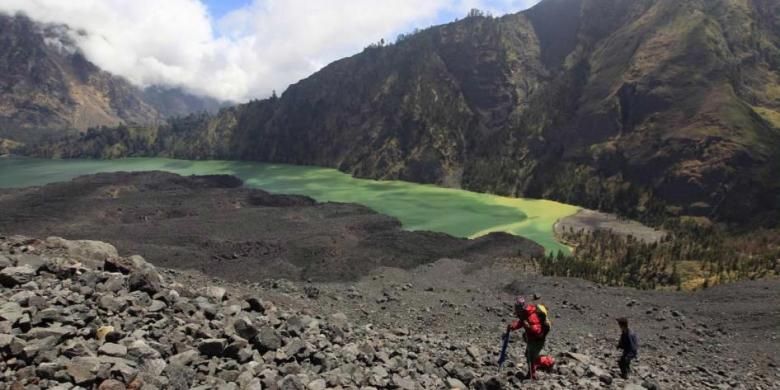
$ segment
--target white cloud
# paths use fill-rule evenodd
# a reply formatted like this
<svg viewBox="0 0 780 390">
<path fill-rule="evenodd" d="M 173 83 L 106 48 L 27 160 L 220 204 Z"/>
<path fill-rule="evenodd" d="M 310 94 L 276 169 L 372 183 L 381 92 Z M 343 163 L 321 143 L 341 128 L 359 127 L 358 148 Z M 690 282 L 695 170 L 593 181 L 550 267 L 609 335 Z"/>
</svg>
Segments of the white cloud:
<svg viewBox="0 0 780 390">
<path fill-rule="evenodd" d="M 235 101 L 268 96 L 274 89 L 281 92 L 290 84 L 312 73 L 331 61 L 358 51 L 368 44 L 381 38 L 392 39 L 397 33 L 433 23 L 441 12 L 465 14 L 465 10 L 475 7 L 498 13 L 524 8 L 539 0 L 316 0 L 257 0 L 216 20 L 209 15 L 206 7 L 198 0 L 1 0 L 0 11 L 12 13 L 22 11 L 36 20 L 48 23 L 64 23 L 71 27 L 78 46 L 89 60 L 105 70 L 125 77 L 139 86 L 158 84 L 184 87 L 193 92 Z M 78 29 L 87 34 L 75 34 Z"/>
<path fill-rule="evenodd" d="M 496 17 L 511 12 L 515 12 L 529 8 L 538 3 L 541 0 L 457 0 L 459 11 L 464 14 L 469 10 L 473 9 L 477 9 L 488 12 Z"/>
</svg>

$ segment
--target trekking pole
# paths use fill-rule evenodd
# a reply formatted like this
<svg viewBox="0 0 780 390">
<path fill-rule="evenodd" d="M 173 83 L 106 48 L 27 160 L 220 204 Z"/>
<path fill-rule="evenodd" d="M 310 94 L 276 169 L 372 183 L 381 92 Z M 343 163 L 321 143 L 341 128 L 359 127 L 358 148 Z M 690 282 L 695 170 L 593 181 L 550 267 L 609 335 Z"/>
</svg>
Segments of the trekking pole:
<svg viewBox="0 0 780 390">
<path fill-rule="evenodd" d="M 499 361 L 498 360 L 499 366 L 498 371 L 500 372 L 504 364 L 507 359 L 507 352 L 508 344 L 510 336 L 511 329 L 508 327 L 505 333 L 502 338 L 502 344 L 500 352 Z"/>
</svg>

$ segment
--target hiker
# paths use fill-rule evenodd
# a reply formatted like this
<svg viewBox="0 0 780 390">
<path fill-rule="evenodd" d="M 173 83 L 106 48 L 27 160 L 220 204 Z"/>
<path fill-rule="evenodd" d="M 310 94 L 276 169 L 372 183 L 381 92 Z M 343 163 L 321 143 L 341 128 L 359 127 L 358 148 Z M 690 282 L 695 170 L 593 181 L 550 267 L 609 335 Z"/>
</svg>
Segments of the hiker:
<svg viewBox="0 0 780 390">
<path fill-rule="evenodd" d="M 544 346 L 546 337 L 550 329 L 546 308 L 542 304 L 537 305 L 533 304 L 527 305 L 523 297 L 518 297 L 515 303 L 514 309 L 517 319 L 507 326 L 507 332 L 514 330 L 523 329 L 525 330 L 523 337 L 526 342 L 526 346 L 525 355 L 528 366 L 528 370 L 527 379 L 536 379 L 536 363 Z"/>
<path fill-rule="evenodd" d="M 630 367 L 631 361 L 637 357 L 639 344 L 637 335 L 629 329 L 628 320 L 627 318 L 618 318 L 617 321 L 621 330 L 621 334 L 617 348 L 622 350 L 622 354 L 618 362 L 621 373 L 621 377 L 624 379 L 628 379 L 630 372 Z"/>
</svg>

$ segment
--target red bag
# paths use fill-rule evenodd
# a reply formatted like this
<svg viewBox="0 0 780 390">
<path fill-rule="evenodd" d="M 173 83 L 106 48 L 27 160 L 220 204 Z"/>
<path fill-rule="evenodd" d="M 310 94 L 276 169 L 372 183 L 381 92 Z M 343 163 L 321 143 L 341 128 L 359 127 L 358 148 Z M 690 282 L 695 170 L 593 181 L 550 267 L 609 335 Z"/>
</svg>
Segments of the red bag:
<svg viewBox="0 0 780 390">
<path fill-rule="evenodd" d="M 552 357 L 547 355 L 543 355 L 538 357 L 534 363 L 537 369 L 544 371 L 551 371 L 554 366 L 556 360 Z"/>
</svg>

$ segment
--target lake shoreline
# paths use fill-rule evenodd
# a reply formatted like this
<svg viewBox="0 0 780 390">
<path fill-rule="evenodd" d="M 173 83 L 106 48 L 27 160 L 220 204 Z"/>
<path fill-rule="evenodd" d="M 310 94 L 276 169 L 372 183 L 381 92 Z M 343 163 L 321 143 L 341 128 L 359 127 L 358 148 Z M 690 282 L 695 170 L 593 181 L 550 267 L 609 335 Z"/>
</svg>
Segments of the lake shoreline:
<svg viewBox="0 0 780 390">
<path fill-rule="evenodd" d="M 158 170 L 184 175 L 228 174 L 240 177 L 248 188 L 260 188 L 276 194 L 306 195 L 320 202 L 358 203 L 375 211 L 399 219 L 406 230 L 443 232 L 457 237 L 472 238 L 495 232 L 503 232 L 528 238 L 544 246 L 548 252 L 569 250 L 557 240 L 553 233 L 553 225 L 557 219 L 576 213 L 578 207 L 548 200 L 513 198 L 444 187 L 400 181 L 383 181 L 356 178 L 346 173 L 330 168 L 249 162 L 212 160 L 198 161 L 157 158 L 131 158 L 111 160 L 77 159 L 51 160 L 23 157 L 11 157 L 0 160 L 0 187 L 28 187 L 69 180 L 82 175 L 105 172 L 134 172 Z"/>
</svg>

